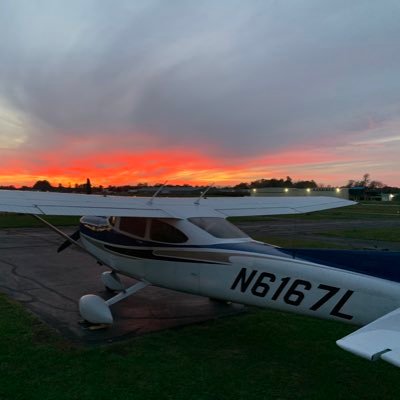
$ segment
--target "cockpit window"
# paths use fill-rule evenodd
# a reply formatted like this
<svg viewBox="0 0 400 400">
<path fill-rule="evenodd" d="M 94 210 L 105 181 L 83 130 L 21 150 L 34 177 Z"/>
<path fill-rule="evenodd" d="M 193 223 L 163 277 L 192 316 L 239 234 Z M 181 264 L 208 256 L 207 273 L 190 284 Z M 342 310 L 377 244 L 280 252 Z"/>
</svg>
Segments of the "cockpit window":
<svg viewBox="0 0 400 400">
<path fill-rule="evenodd" d="M 119 229 L 124 232 L 128 233 L 141 238 L 144 238 L 146 231 L 147 218 L 135 217 L 121 217 L 120 220 L 119 225 Z"/>
<path fill-rule="evenodd" d="M 213 236 L 217 238 L 229 239 L 240 238 L 245 238 L 248 236 L 238 228 L 223 218 L 215 217 L 193 217 L 188 219 L 189 221 L 207 232 Z"/>
<path fill-rule="evenodd" d="M 150 239 L 155 241 L 167 243 L 183 243 L 187 241 L 188 237 L 183 233 L 179 230 L 171 225 L 166 223 L 162 221 L 153 219 L 151 222 L 150 235 Z"/>
</svg>

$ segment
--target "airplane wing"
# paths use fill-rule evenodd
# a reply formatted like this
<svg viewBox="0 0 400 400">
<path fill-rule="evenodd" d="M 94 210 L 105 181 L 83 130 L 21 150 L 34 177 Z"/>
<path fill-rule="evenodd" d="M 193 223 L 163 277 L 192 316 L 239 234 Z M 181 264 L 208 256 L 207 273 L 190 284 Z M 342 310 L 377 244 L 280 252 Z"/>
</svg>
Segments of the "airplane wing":
<svg viewBox="0 0 400 400">
<path fill-rule="evenodd" d="M 220 217 L 241 216 L 275 215 L 303 213 L 341 207 L 356 203 L 343 199 L 323 196 L 287 197 L 235 197 L 205 198 L 200 200 L 196 205 L 196 198 L 173 198 L 159 197 L 154 199 L 137 197 L 92 195 L 12 190 L 0 190 L 0 211 L 41 215 L 130 216 L 164 218 L 183 218 L 197 216 L 216 216 Z"/>
<path fill-rule="evenodd" d="M 295 214 L 312 212 L 341 207 L 356 204 L 355 202 L 339 198 L 323 196 L 294 196 L 292 197 L 254 197 L 232 198 L 209 198 L 205 204 L 209 207 L 228 217 L 239 216 L 281 215 L 286 214 Z"/>
<path fill-rule="evenodd" d="M 382 359 L 400 368 L 400 308 L 399 308 L 385 315 L 336 342 L 339 347 L 361 357 L 372 360 Z"/>
</svg>

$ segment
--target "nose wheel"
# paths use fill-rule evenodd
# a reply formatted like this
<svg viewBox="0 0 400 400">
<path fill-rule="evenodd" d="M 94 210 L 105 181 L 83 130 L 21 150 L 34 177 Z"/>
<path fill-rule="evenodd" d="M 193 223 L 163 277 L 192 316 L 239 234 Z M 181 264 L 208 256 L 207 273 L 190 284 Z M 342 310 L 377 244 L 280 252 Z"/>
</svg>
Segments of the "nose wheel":
<svg viewBox="0 0 400 400">
<path fill-rule="evenodd" d="M 79 311 L 83 319 L 92 324 L 101 325 L 111 325 L 113 322 L 113 317 L 110 308 L 110 306 L 130 296 L 149 285 L 148 282 L 140 281 L 126 289 L 122 287 L 119 293 L 107 300 L 102 299 L 100 296 L 91 294 L 81 297 L 79 301 Z M 114 291 L 116 289 L 110 288 Z"/>
</svg>

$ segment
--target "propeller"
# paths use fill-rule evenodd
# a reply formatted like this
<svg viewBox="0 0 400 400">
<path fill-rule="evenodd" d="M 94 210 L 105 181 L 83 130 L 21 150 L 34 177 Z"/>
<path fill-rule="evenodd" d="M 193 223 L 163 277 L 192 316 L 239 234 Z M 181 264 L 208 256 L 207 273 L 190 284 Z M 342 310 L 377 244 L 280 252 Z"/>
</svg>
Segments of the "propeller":
<svg viewBox="0 0 400 400">
<path fill-rule="evenodd" d="M 71 240 L 67 240 L 61 244 L 57 250 L 58 253 L 62 252 L 64 250 L 70 246 L 72 244 L 80 239 L 80 230 L 76 230 L 72 235 L 68 235 Z"/>
</svg>

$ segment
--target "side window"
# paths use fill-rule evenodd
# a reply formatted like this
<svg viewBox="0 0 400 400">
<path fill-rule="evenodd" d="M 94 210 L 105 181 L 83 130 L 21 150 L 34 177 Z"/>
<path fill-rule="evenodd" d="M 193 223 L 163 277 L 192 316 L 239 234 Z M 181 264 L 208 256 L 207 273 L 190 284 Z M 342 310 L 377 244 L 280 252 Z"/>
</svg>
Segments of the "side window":
<svg viewBox="0 0 400 400">
<path fill-rule="evenodd" d="M 188 239 L 186 235 L 174 227 L 162 221 L 153 219 L 151 222 L 150 237 L 151 240 L 168 243 L 185 243 Z"/>
<path fill-rule="evenodd" d="M 121 217 L 120 219 L 119 228 L 120 230 L 139 237 L 144 238 L 146 230 L 147 219 L 146 218 L 136 217 Z"/>
<path fill-rule="evenodd" d="M 213 236 L 217 238 L 229 239 L 240 238 L 245 238 L 248 236 L 234 225 L 223 218 L 217 217 L 193 217 L 188 219 L 189 221 L 207 232 Z"/>
</svg>

